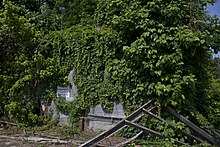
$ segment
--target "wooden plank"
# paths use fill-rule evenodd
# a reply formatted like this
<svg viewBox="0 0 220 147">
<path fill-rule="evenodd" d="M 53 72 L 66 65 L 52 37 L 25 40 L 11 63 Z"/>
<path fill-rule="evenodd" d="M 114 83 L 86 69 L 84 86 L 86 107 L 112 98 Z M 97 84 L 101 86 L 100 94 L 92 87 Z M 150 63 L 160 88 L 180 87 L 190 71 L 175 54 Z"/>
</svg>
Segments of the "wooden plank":
<svg viewBox="0 0 220 147">
<path fill-rule="evenodd" d="M 124 143 L 124 145 L 130 142 L 139 136 L 144 132 L 142 131 L 141 130 L 138 134 L 128 140 L 117 145 L 115 146 L 123 146 Z M 130 122 L 135 122 L 136 121 L 145 115 L 143 114 L 145 113 L 142 113 L 139 115 L 133 120 Z M 151 111 L 156 107 L 152 105 L 150 106 L 146 109 L 144 110 Z"/>
<path fill-rule="evenodd" d="M 96 137 L 88 141 L 81 145 L 79 146 L 82 147 L 89 147 L 96 144 L 97 143 L 108 137 L 117 132 L 125 127 L 125 120 L 127 120 L 131 121 L 137 117 L 138 117 L 141 112 L 142 114 L 142 108 L 144 108 L 148 107 L 155 102 L 155 99 L 153 99 L 151 100 L 135 111 L 126 118 L 122 120 L 115 126 L 109 130 L 106 131 L 102 133 Z"/>
<path fill-rule="evenodd" d="M 82 147 L 89 147 L 96 144 L 97 143 L 101 141 L 107 137 L 111 136 L 112 134 L 117 132 L 125 127 L 125 123 L 123 119 L 122 121 L 121 121 L 115 126 L 113 128 L 102 133 L 96 137 L 92 139 L 81 145 L 79 146 Z"/>
<path fill-rule="evenodd" d="M 121 144 L 116 145 L 116 147 L 123 146 L 127 144 L 135 139 L 143 133 L 143 131 L 141 131 L 133 137 L 124 142 L 120 143 Z M 140 115 L 130 122 L 135 122 L 136 121 L 145 115 L 146 114 L 142 113 Z M 148 112 L 149 110 L 149 112 L 153 110 L 155 107 L 156 106 L 151 105 L 153 106 L 149 106 L 147 109 Z"/>
<path fill-rule="evenodd" d="M 151 135 L 157 136 L 161 138 L 164 138 L 164 136 L 160 133 L 150 129 L 137 124 L 127 120 L 125 120 L 125 124 L 136 128 L 148 133 L 153 134 Z"/>
<path fill-rule="evenodd" d="M 220 134 L 216 131 L 214 129 L 210 130 L 216 135 L 219 137 L 220 137 Z"/>
<path fill-rule="evenodd" d="M 14 126 L 19 126 L 15 123 L 4 121 L 0 121 L 0 123 L 6 124 Z"/>
<path fill-rule="evenodd" d="M 186 132 L 187 131 L 182 130 L 179 129 L 175 126 L 173 124 L 169 123 L 162 118 L 150 112 L 143 108 L 143 111 L 149 115 L 150 115 L 155 118 L 166 123 L 170 126 L 175 129 L 178 129 L 180 131 L 182 132 L 181 133 L 196 140 L 196 141 L 200 143 L 203 142 L 204 142 L 204 141 L 193 135 Z"/>
<path fill-rule="evenodd" d="M 149 106 L 155 102 L 155 99 L 153 99 L 151 100 L 135 111 L 126 118 L 126 120 L 130 121 L 137 117 L 142 111 L 142 109 L 148 107 Z"/>
<path fill-rule="evenodd" d="M 169 112 L 175 116 L 180 120 L 190 127 L 191 128 L 197 132 L 205 138 L 210 142 L 218 146 L 220 146 L 220 142 L 216 139 L 214 138 L 209 134 L 200 128 L 184 117 L 176 112 L 171 108 L 170 107 L 166 107 L 166 108 Z"/>
<path fill-rule="evenodd" d="M 213 130 L 218 131 L 216 132 L 220 133 L 220 130 L 216 129 Z"/>
<path fill-rule="evenodd" d="M 149 133 L 162 139 L 163 138 L 172 138 L 170 137 L 164 136 L 160 133 L 156 131 L 150 129 L 137 124 L 129 121 L 127 120 L 125 120 L 125 123 L 130 126 L 134 127 L 143 131 Z M 180 145 L 185 145 L 189 146 L 189 144 L 176 140 L 174 140 L 175 142 L 176 143 Z"/>
<path fill-rule="evenodd" d="M 116 147 L 122 147 L 131 142 L 141 135 L 143 132 L 144 131 L 140 131 L 140 132 L 131 138 L 123 142 L 116 145 Z"/>
<path fill-rule="evenodd" d="M 134 122 L 136 121 L 145 115 L 144 113 L 140 113 L 136 118 L 131 121 Z M 147 111 L 150 111 L 154 109 L 155 107 L 156 106 L 151 107 L 151 105 L 148 109 L 147 107 Z"/>
</svg>

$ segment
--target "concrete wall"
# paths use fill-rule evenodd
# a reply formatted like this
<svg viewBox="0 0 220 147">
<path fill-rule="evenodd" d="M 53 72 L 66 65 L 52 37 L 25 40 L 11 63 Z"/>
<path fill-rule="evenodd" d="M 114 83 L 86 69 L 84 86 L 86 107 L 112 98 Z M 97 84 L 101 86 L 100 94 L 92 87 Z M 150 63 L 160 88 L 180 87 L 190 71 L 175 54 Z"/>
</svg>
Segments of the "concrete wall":
<svg viewBox="0 0 220 147">
<path fill-rule="evenodd" d="M 91 108 L 85 119 L 85 127 L 96 131 L 101 130 L 107 130 L 111 128 L 116 124 L 122 119 L 126 117 L 125 114 L 125 112 L 122 105 L 117 101 L 115 101 L 114 104 L 113 112 L 111 112 L 111 113 L 102 108 L 100 104 L 95 106 L 94 108 Z"/>
<path fill-rule="evenodd" d="M 48 108 L 49 113 L 48 111 L 49 114 L 52 110 L 52 120 L 57 121 L 58 121 L 58 124 L 61 125 L 68 125 L 69 121 L 68 118 L 68 114 L 62 111 L 57 111 L 56 106 L 56 104 L 54 102 L 53 100 L 51 104 Z"/>
<path fill-rule="evenodd" d="M 58 85 L 57 90 L 57 96 L 61 98 L 67 100 L 65 101 L 70 102 L 74 100 L 74 99 L 77 95 L 77 89 L 74 83 L 73 76 L 73 71 L 70 71 L 69 76 L 68 74 L 68 79 L 70 84 L 68 86 L 64 87 L 59 87 Z M 69 123 L 68 114 L 66 112 L 62 111 L 57 112 L 56 105 L 53 101 L 51 104 L 51 105 L 48 110 L 51 111 L 53 111 L 52 118 L 54 120 L 58 120 L 58 124 L 63 125 L 67 125 Z"/>
<path fill-rule="evenodd" d="M 117 101 L 115 101 L 114 104 L 113 112 L 109 112 L 103 108 L 102 109 L 101 105 L 96 105 L 93 109 L 92 107 L 86 115 L 84 124 L 85 128 L 88 128 L 94 130 L 107 130 L 111 128 L 118 122 L 122 119 L 126 117 L 125 114 L 125 112 L 123 106 Z M 73 71 L 70 71 L 68 77 L 70 85 L 66 87 L 57 87 L 57 96 L 64 99 L 68 102 L 68 101 L 72 101 L 77 95 L 77 89 L 74 83 L 73 75 Z M 69 123 L 68 114 L 65 114 L 67 113 L 60 111 L 61 112 L 57 112 L 55 103 L 53 101 L 50 107 L 49 106 L 49 110 L 50 112 L 50 108 L 53 112 L 52 119 L 54 120 L 58 120 L 59 124 L 62 125 L 66 125 Z"/>
</svg>

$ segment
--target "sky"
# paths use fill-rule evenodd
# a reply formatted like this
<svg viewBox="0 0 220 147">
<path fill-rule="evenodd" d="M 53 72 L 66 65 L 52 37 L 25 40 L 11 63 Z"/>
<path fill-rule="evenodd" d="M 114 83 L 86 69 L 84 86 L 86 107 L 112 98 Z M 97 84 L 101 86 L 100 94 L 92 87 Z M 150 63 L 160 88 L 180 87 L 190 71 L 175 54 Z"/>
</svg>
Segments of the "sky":
<svg viewBox="0 0 220 147">
<path fill-rule="evenodd" d="M 209 5 L 207 8 L 207 10 L 210 14 L 212 16 L 217 15 L 217 16 L 220 20 L 220 0 L 217 0 L 213 5 Z M 220 57 L 220 53 L 216 54 L 213 54 L 213 58 L 218 57 Z"/>
<path fill-rule="evenodd" d="M 217 15 L 219 19 L 220 17 L 220 0 L 218 0 L 218 1 L 213 4 L 215 5 L 210 5 L 207 7 L 207 11 L 209 12 L 211 16 Z"/>
</svg>

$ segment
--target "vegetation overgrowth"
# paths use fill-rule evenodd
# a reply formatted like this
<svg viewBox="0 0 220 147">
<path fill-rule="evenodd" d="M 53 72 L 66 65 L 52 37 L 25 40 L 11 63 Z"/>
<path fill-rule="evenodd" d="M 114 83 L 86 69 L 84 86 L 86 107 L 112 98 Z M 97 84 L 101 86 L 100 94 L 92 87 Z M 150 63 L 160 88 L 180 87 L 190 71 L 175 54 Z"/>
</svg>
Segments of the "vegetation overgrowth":
<svg viewBox="0 0 220 147">
<path fill-rule="evenodd" d="M 217 53 L 220 49 L 220 20 L 216 17 L 211 17 L 206 11 L 206 6 L 215 0 L 196 1 L 192 0 L 149 0 L 145 1 L 139 0 L 77 0 L 73 1 L 59 0 L 54 1 L 48 0 L 31 0 L 25 1 L 3 0 L 0 7 L 0 109 L 6 116 L 22 125 L 28 126 L 40 124 L 43 120 L 39 115 L 42 101 L 48 104 L 54 99 L 59 109 L 64 110 L 70 114 L 70 121 L 73 125 L 85 114 L 85 110 L 99 103 L 104 107 L 112 110 L 114 100 L 119 100 L 125 107 L 128 114 L 152 98 L 157 98 L 158 113 L 162 115 L 161 110 L 163 106 L 169 105 L 201 127 L 220 129 L 220 83 L 219 58 L 213 60 L 211 52 Z M 70 70 L 74 71 L 73 79 L 78 91 L 78 95 L 73 102 L 67 103 L 56 97 L 56 86 L 68 85 L 67 76 Z M 163 130 L 158 123 L 158 129 Z M 143 118 L 143 122 L 148 118 Z"/>
</svg>

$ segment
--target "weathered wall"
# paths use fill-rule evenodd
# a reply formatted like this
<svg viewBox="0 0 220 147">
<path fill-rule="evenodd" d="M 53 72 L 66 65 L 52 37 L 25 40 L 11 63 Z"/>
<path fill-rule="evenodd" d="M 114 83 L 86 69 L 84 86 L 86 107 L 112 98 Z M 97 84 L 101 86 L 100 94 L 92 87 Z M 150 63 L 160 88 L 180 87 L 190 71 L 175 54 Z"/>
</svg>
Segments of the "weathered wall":
<svg viewBox="0 0 220 147">
<path fill-rule="evenodd" d="M 109 112 L 106 110 L 102 108 L 100 104 L 95 106 L 95 107 L 90 109 L 88 113 L 86 115 L 84 124 L 85 128 L 88 128 L 94 130 L 107 130 L 111 128 L 118 122 L 122 119 L 125 118 L 125 112 L 123 106 L 117 101 L 115 101 L 114 104 L 113 112 Z M 73 76 L 73 71 L 71 71 L 68 76 L 68 77 L 70 84 L 69 86 L 65 87 L 57 87 L 57 96 L 58 96 L 65 99 L 67 101 L 71 101 L 76 97 L 77 93 L 77 89 L 74 83 Z M 68 120 L 68 114 L 65 114 L 67 113 L 60 111 L 61 112 L 57 112 L 55 103 L 53 101 L 50 107 L 49 106 L 49 110 L 50 112 L 50 108 L 53 112 L 52 119 L 54 120 L 58 120 L 59 124 L 62 125 L 66 125 L 69 123 Z"/>
<path fill-rule="evenodd" d="M 111 128 L 122 119 L 126 117 L 125 114 L 125 112 L 122 105 L 117 101 L 115 101 L 114 104 L 113 112 L 111 113 L 102 108 L 100 104 L 95 106 L 94 108 L 91 108 L 85 119 L 85 127 L 94 130 L 107 130 Z"/>
</svg>

